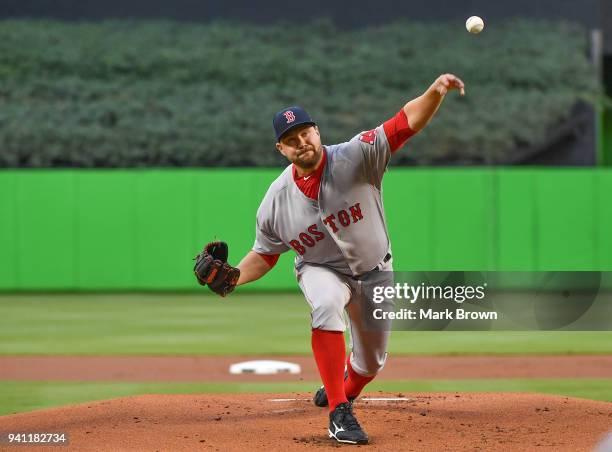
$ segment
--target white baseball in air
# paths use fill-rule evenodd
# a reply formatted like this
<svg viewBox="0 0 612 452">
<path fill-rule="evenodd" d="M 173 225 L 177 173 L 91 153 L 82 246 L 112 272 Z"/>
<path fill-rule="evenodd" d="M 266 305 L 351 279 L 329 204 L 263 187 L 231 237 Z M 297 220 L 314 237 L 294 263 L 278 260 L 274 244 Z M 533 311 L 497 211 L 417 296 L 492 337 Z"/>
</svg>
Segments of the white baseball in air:
<svg viewBox="0 0 612 452">
<path fill-rule="evenodd" d="M 481 32 L 484 28 L 484 22 L 482 18 L 478 16 L 472 16 L 467 19 L 466 24 L 466 28 L 469 32 L 473 34 L 477 34 Z"/>
</svg>

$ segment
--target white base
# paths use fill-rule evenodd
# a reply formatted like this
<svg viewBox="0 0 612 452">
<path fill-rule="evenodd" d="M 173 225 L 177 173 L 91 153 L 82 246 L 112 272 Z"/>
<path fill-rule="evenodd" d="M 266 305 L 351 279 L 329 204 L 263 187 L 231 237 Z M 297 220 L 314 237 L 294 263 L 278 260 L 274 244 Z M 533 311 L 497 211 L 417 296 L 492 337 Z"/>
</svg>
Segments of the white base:
<svg viewBox="0 0 612 452">
<path fill-rule="evenodd" d="M 255 361 L 250 361 L 232 364 L 229 369 L 230 374 L 254 374 L 259 375 L 282 374 L 298 374 L 302 371 L 298 364 L 288 362 L 269 360 L 253 360 Z"/>
</svg>

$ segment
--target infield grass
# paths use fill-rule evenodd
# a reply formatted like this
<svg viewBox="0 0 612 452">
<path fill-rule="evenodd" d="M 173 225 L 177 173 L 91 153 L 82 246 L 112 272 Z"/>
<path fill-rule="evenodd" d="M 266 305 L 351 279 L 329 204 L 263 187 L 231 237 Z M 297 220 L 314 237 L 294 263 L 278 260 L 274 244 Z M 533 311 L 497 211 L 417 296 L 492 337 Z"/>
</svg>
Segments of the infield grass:
<svg viewBox="0 0 612 452">
<path fill-rule="evenodd" d="M 310 393 L 320 385 L 316 382 L 280 383 L 126 383 L 104 382 L 42 382 L 3 381 L 0 387 L 0 415 L 4 415 L 58 406 L 144 394 L 193 394 L 216 393 L 287 393 L 292 397 L 291 392 Z M 409 397 L 411 393 L 424 392 L 531 392 L 553 394 L 605 401 L 612 401 L 612 379 L 497 379 L 495 380 L 413 380 L 372 382 L 365 395 L 376 396 L 376 391 L 397 392 Z"/>
<path fill-rule="evenodd" d="M 0 295 L 0 355 L 210 355 L 237 354 L 241 355 L 310 354 L 310 317 L 307 304 L 299 293 L 241 294 L 222 299 L 203 290 L 202 295 L 188 294 L 112 294 Z M 392 333 L 389 351 L 395 354 L 450 354 L 457 355 L 482 354 L 612 354 L 612 332 L 417 332 L 397 331 Z"/>
</svg>

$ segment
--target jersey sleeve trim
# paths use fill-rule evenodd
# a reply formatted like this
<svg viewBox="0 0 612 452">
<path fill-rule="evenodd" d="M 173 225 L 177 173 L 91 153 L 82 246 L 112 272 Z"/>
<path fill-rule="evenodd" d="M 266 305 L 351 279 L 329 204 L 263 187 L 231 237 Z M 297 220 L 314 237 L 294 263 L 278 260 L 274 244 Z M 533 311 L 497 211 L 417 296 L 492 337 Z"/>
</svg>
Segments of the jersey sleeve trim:
<svg viewBox="0 0 612 452">
<path fill-rule="evenodd" d="M 278 254 L 263 254 L 259 252 L 255 251 L 271 268 L 275 266 L 279 259 L 280 255 Z"/>
<path fill-rule="evenodd" d="M 383 124 L 384 131 L 389 144 L 391 153 L 394 153 L 405 144 L 407 140 L 417 133 L 410 128 L 407 117 L 403 108 L 398 113 Z"/>
</svg>

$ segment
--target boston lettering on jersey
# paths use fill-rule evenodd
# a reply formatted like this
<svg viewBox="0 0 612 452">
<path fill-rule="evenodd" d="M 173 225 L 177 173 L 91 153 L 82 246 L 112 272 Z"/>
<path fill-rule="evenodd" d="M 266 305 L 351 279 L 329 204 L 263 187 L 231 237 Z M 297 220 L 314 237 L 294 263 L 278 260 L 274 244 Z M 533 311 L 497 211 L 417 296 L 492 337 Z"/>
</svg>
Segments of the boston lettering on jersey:
<svg viewBox="0 0 612 452">
<path fill-rule="evenodd" d="M 323 219 L 323 223 L 334 233 L 338 233 L 339 229 L 338 224 L 343 227 L 347 227 L 356 222 L 364 218 L 359 202 L 354 205 L 350 206 L 348 212 L 344 209 Z M 299 255 L 304 255 L 306 251 L 306 247 L 310 248 L 314 247 L 317 243 L 325 238 L 325 235 L 318 229 L 316 224 L 312 224 L 307 229 L 308 232 L 301 232 L 297 239 L 290 240 L 290 244 Z"/>
</svg>

